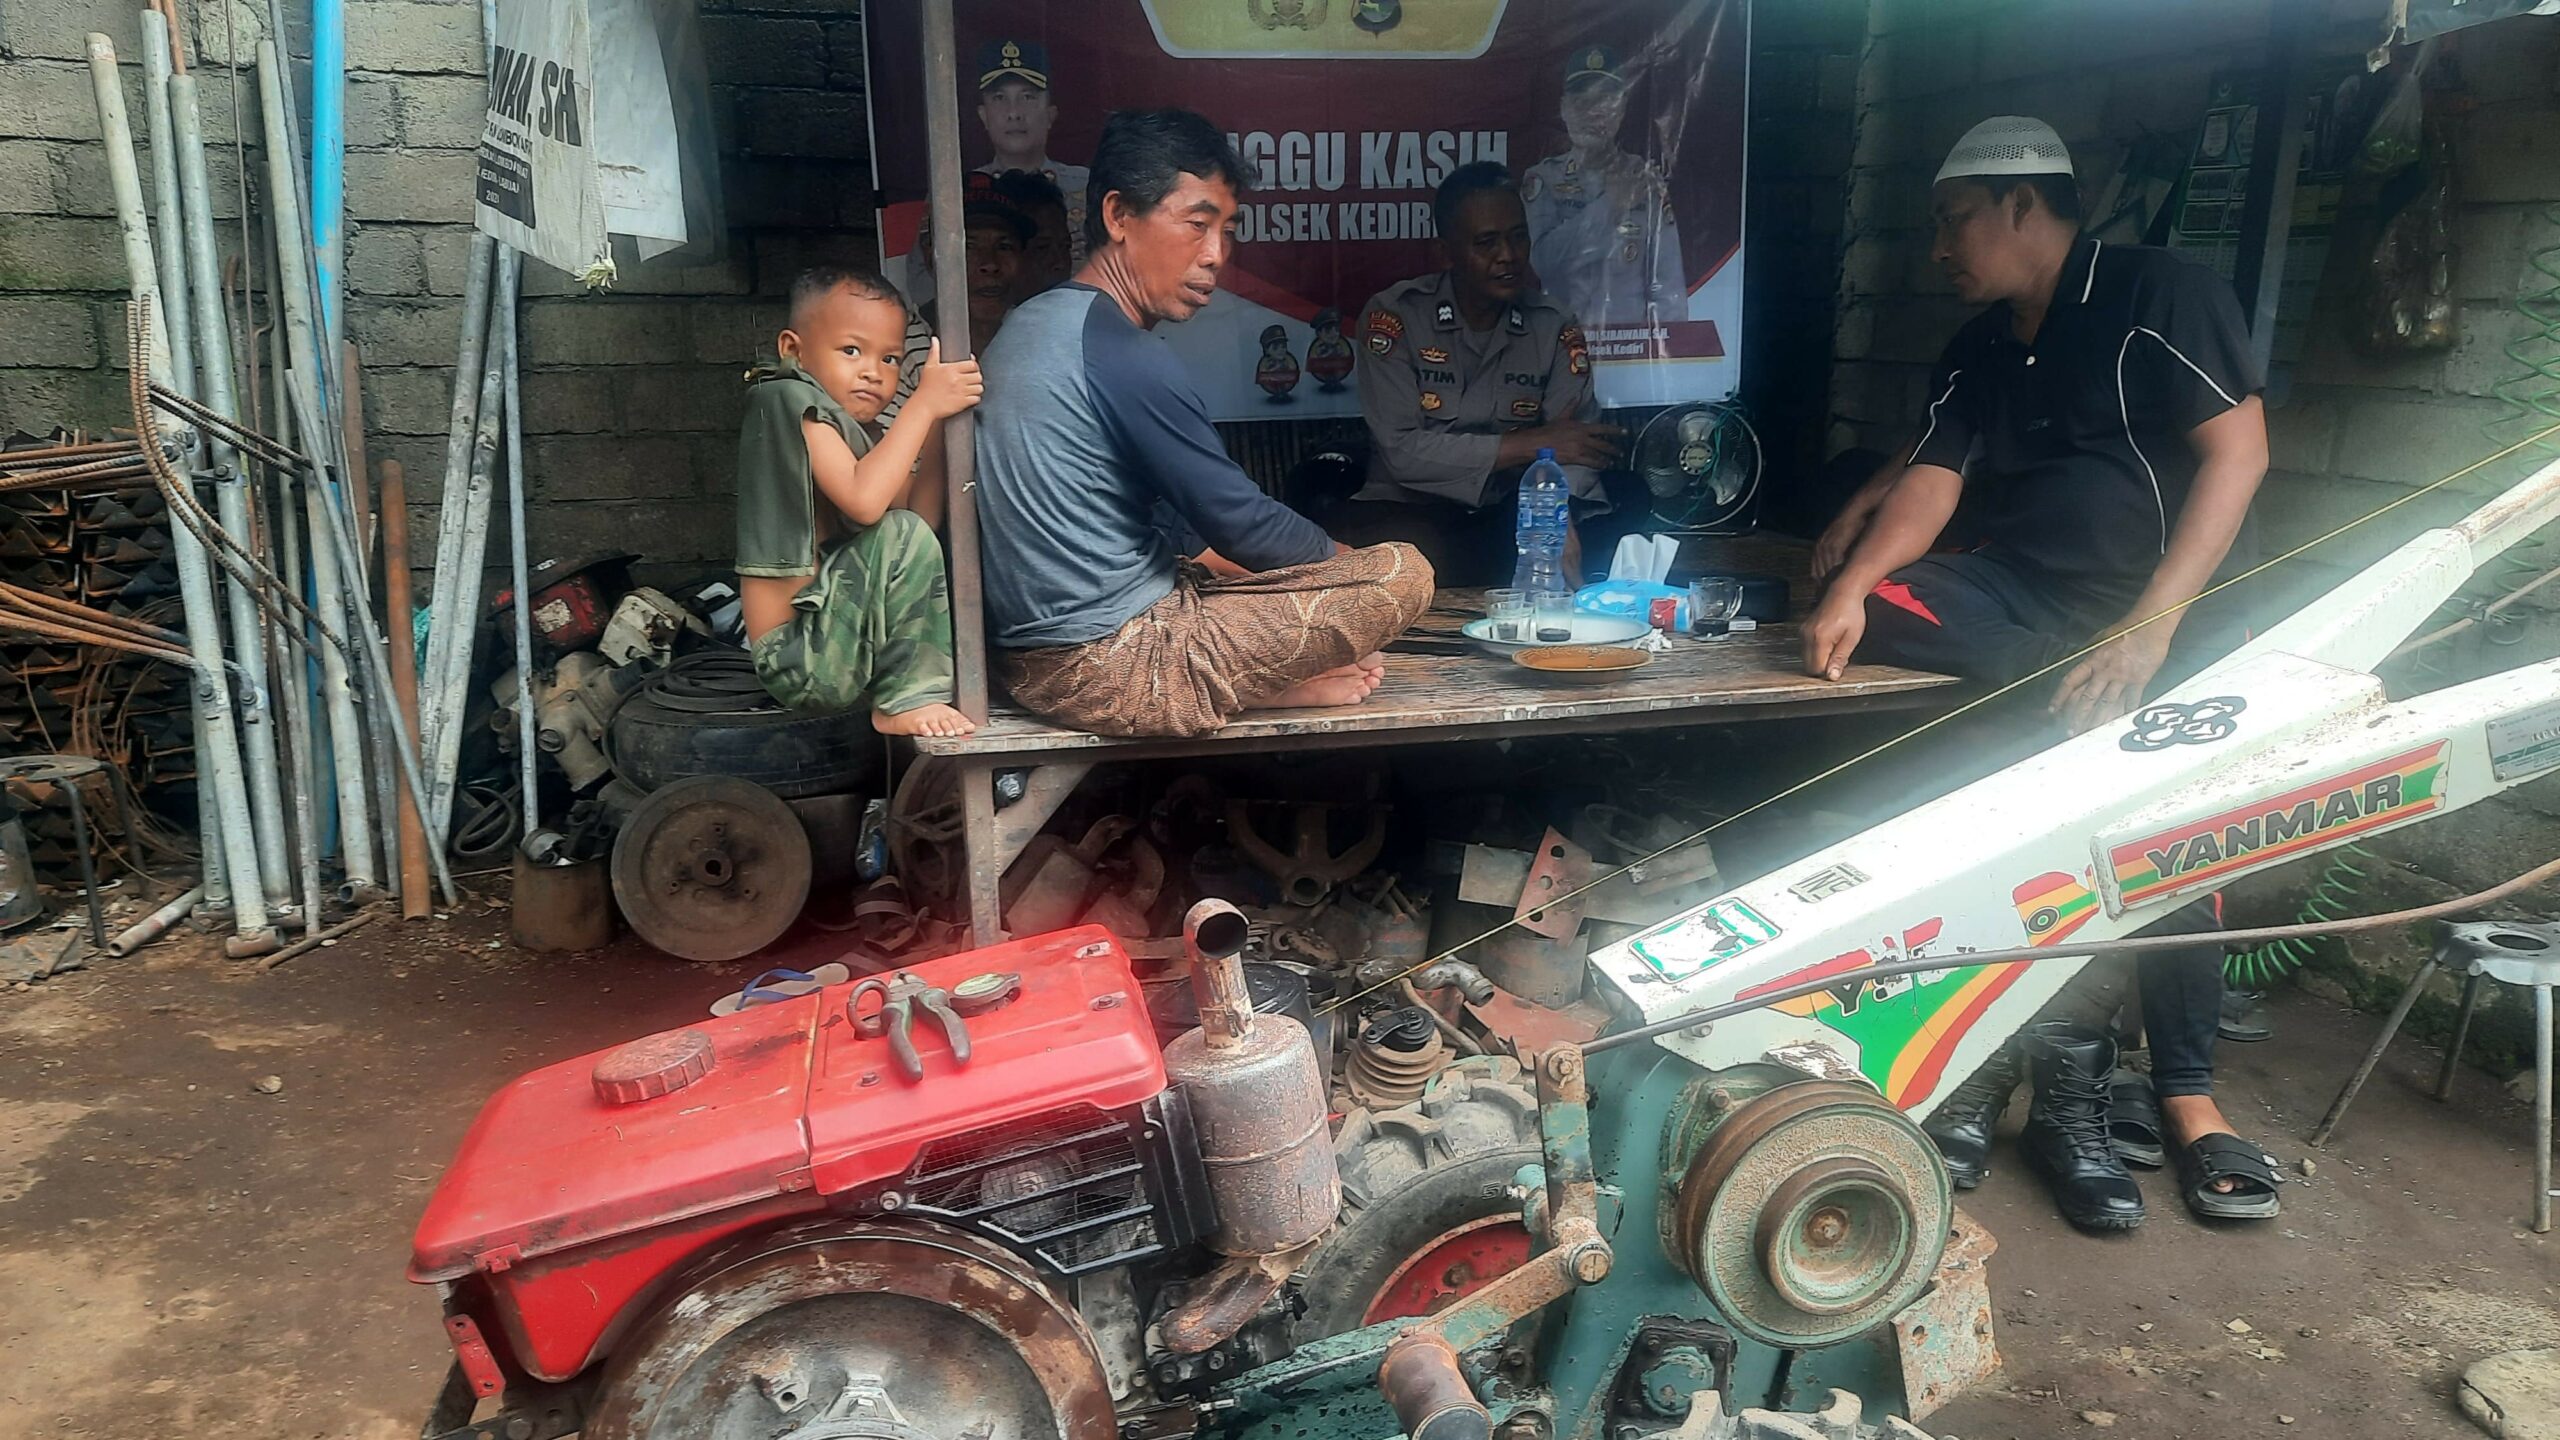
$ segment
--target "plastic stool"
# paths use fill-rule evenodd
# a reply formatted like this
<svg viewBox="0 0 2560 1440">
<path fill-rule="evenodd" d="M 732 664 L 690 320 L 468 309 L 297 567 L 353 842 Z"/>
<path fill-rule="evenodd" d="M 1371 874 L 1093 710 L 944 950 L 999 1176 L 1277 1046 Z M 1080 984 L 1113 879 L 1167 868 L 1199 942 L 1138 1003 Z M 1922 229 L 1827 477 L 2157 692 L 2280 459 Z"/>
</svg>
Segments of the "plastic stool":
<svg viewBox="0 0 2560 1440">
<path fill-rule="evenodd" d="M 2384 1028 L 2310 1137 L 2313 1147 L 2323 1147 L 2437 969 L 2460 967 L 2467 976 L 2454 1037 L 2441 1063 L 2433 1093 L 2438 1102 L 2449 1098 L 2455 1071 L 2484 980 L 2531 990 L 2535 1022 L 2535 1193 L 2531 1228 L 2538 1234 L 2552 1229 L 2552 1146 L 2554 1118 L 2553 988 L 2560 985 L 2560 927 L 2544 923 L 2474 922 L 2442 925 L 2438 945 L 2401 995 Z"/>
</svg>

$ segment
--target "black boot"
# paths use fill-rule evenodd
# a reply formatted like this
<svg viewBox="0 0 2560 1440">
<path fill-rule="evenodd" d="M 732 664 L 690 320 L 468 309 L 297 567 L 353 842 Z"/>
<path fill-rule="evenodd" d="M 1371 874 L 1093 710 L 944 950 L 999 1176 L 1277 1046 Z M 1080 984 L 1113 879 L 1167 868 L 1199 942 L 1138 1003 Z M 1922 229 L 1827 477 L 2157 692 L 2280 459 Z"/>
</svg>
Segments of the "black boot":
<svg viewBox="0 0 2560 1440">
<path fill-rule="evenodd" d="M 2031 1110 L 2019 1140 L 2027 1162 L 2047 1179 L 2059 1210 L 2075 1225 L 2096 1230 L 2133 1230 L 2146 1214 L 2140 1189 L 2111 1144 L 2109 1083 L 2116 1064 L 2117 1046 L 2108 1035 L 2056 1021 L 2029 1026 L 2020 1039 L 2033 1071 Z"/>
<path fill-rule="evenodd" d="M 1931 1115 L 1922 1128 L 1943 1156 L 1956 1190 L 1975 1189 L 1987 1176 L 1992 1134 L 2023 1076 L 2024 1064 L 2015 1042 L 2004 1044 Z"/>
</svg>

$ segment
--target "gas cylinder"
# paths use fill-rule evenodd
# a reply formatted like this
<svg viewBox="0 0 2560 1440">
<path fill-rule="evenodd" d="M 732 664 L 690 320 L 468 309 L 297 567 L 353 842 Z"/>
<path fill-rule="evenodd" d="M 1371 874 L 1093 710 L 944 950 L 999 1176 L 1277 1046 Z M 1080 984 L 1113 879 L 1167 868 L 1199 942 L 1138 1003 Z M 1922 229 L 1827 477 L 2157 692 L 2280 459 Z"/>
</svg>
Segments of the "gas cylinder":
<svg viewBox="0 0 2560 1440">
<path fill-rule="evenodd" d="M 1184 930 L 1201 1024 L 1176 1038 L 1164 1051 L 1168 1079 L 1186 1095 L 1221 1226 L 1207 1243 L 1219 1253 L 1239 1257 L 1282 1254 L 1314 1241 L 1331 1226 L 1340 1207 L 1340 1184 L 1327 1127 L 1326 1083 L 1307 1028 L 1288 1014 L 1254 1013 L 1241 959 L 1248 928 L 1244 915 L 1227 902 L 1208 898 L 1187 913 Z"/>
</svg>

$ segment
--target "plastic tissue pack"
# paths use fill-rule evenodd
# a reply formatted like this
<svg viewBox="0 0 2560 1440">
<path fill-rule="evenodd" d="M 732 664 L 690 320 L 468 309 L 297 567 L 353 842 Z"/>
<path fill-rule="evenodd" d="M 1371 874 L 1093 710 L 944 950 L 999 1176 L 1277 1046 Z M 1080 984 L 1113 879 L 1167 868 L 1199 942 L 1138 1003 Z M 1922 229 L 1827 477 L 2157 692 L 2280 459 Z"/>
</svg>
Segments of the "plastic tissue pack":
<svg viewBox="0 0 2560 1440">
<path fill-rule="evenodd" d="M 1655 600 L 1671 600 L 1675 608 L 1671 628 L 1685 633 L 1689 625 L 1687 588 L 1663 582 L 1678 553 L 1678 537 L 1666 535 L 1636 535 L 1622 538 L 1616 550 L 1607 579 L 1584 586 L 1575 593 L 1575 608 L 1583 612 L 1650 621 Z"/>
</svg>

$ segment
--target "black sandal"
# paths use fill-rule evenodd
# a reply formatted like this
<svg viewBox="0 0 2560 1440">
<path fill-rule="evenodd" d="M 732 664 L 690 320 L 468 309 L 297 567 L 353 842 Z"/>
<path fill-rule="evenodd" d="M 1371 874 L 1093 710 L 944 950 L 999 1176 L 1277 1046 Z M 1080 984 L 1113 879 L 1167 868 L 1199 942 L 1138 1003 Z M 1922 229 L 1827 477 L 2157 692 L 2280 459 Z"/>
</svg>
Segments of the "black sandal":
<svg viewBox="0 0 2560 1440">
<path fill-rule="evenodd" d="M 2115 1153 L 2128 1164 L 2156 1170 L 2166 1164 L 2166 1141 L 2160 1107 L 2149 1077 L 2119 1067 L 2110 1080 L 2110 1140 Z"/>
<path fill-rule="evenodd" d="M 2280 1214 L 2278 1191 L 2281 1182 L 2273 1156 L 2254 1143 L 2228 1133 L 2210 1134 L 2174 1151 L 2184 1199 L 2193 1213 L 2206 1219 L 2266 1219 Z M 2237 1182 L 2234 1189 L 2225 1193 L 2210 1188 L 2220 1179 Z"/>
</svg>

